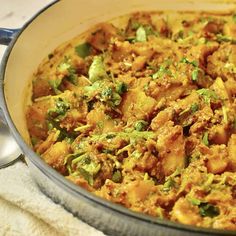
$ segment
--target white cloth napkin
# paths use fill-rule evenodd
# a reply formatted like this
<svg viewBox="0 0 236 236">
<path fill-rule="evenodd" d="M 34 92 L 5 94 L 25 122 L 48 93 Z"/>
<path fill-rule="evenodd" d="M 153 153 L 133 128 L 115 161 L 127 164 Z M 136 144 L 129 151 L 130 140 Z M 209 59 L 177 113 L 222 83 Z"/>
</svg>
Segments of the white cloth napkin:
<svg viewBox="0 0 236 236">
<path fill-rule="evenodd" d="M 76 218 L 62 207 L 54 202 L 43 194 L 32 180 L 27 166 L 23 162 L 18 162 L 11 166 L 0 170 L 0 235 L 9 236 L 23 236 L 27 235 L 34 236 L 71 236 L 69 235 L 78 236 L 104 236 L 103 233 L 88 225 Z"/>
</svg>

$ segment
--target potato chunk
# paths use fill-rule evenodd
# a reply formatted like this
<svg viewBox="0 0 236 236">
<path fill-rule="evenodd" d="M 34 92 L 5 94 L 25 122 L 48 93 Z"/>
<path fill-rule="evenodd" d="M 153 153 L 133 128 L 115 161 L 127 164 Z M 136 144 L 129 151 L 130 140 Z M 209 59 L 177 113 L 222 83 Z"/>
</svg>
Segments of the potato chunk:
<svg viewBox="0 0 236 236">
<path fill-rule="evenodd" d="M 216 145 L 211 147 L 210 152 L 208 155 L 206 155 L 207 158 L 206 165 L 208 172 L 215 174 L 219 174 L 223 172 L 224 172 L 227 167 L 229 162 L 228 158 L 228 154 L 225 145 Z"/>
<path fill-rule="evenodd" d="M 146 95 L 144 92 L 137 89 L 133 89 L 133 90 L 128 91 L 123 98 L 122 104 L 121 106 L 121 110 L 123 114 L 123 118 L 126 122 L 129 118 L 133 118 L 135 120 L 148 119 L 153 112 L 155 108 L 156 102 L 154 99 Z"/>
<path fill-rule="evenodd" d="M 228 144 L 228 148 L 229 158 L 230 164 L 229 164 L 231 169 L 234 171 L 236 171 L 236 134 L 232 134 L 231 138 L 229 140 Z"/>
<path fill-rule="evenodd" d="M 196 225 L 202 221 L 202 219 L 198 212 L 199 212 L 198 207 L 193 205 L 185 199 L 184 198 L 180 198 L 175 204 L 173 209 L 172 212 L 172 219 L 184 224 Z"/>
<path fill-rule="evenodd" d="M 66 173 L 66 168 L 64 164 L 64 160 L 65 158 L 69 153 L 69 145 L 64 141 L 60 142 L 58 142 L 51 146 L 42 156 L 46 163 L 48 164 L 61 173 L 64 174 Z"/>
<path fill-rule="evenodd" d="M 107 23 L 103 23 L 97 26 L 97 30 L 89 36 L 87 40 L 92 46 L 98 50 L 104 50 L 108 47 L 110 40 L 112 37 L 117 35 L 117 29 L 111 24 Z"/>
<path fill-rule="evenodd" d="M 163 127 L 159 130 L 160 134 L 158 137 L 157 144 L 158 149 L 162 164 L 163 171 L 165 176 L 167 176 L 171 174 L 178 168 L 184 168 L 185 162 L 185 143 L 183 135 L 183 131 L 181 126 L 175 126 L 173 127 L 169 124 Z"/>
</svg>

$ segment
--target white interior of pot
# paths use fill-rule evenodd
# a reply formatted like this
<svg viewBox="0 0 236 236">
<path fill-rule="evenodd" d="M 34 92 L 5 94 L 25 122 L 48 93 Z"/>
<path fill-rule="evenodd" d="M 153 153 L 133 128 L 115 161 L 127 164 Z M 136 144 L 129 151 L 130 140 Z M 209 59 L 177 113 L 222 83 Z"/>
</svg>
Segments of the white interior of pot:
<svg viewBox="0 0 236 236">
<path fill-rule="evenodd" d="M 29 24 L 20 36 L 13 48 L 7 63 L 5 78 L 5 96 L 10 116 L 19 132 L 28 143 L 29 140 L 25 120 L 25 95 L 30 98 L 29 82 L 32 75 L 41 61 L 45 57 L 60 44 L 85 31 L 94 24 L 111 19 L 115 17 L 139 10 L 201 10 L 222 11 L 231 9 L 235 6 L 230 3 L 220 3 L 217 1 L 202 1 L 164 0 L 131 0 L 127 1 L 121 0 L 99 0 L 101 1 L 93 0 L 67 0 L 65 1 L 60 1 L 45 11 Z"/>
</svg>

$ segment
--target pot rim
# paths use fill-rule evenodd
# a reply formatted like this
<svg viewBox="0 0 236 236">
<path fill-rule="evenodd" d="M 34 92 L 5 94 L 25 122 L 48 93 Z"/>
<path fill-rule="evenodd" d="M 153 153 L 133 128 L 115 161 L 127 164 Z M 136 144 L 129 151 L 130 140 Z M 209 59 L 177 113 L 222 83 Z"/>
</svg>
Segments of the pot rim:
<svg viewBox="0 0 236 236">
<path fill-rule="evenodd" d="M 120 205 L 116 204 L 112 202 L 101 198 L 89 192 L 81 187 L 76 185 L 67 179 L 45 163 L 32 149 L 23 139 L 17 129 L 12 120 L 6 103 L 4 89 L 4 80 L 8 59 L 10 55 L 13 48 L 21 34 L 23 34 L 26 28 L 30 26 L 30 24 L 44 12 L 51 7 L 52 7 L 60 2 L 59 0 L 56 0 L 44 7 L 28 20 L 14 37 L 6 49 L 1 62 L 0 69 L 0 105 L 12 134 L 16 141 L 23 151 L 27 158 L 49 178 L 55 183 L 59 186 L 65 189 L 75 196 L 86 199 L 95 203 L 100 207 L 104 208 L 133 219 L 140 222 L 145 222 L 151 226 L 158 227 L 158 226 L 167 227 L 178 230 L 183 230 L 190 233 L 203 233 L 209 235 L 235 235 L 236 231 L 230 230 L 226 230 L 207 228 L 192 226 L 179 223 L 164 219 L 161 219 L 133 211 Z"/>
</svg>

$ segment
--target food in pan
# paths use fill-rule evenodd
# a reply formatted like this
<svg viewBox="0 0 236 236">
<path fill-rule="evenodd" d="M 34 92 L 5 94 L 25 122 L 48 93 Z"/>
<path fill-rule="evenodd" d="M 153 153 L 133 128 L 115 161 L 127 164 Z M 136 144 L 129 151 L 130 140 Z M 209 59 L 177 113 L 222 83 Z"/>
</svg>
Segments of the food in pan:
<svg viewBox="0 0 236 236">
<path fill-rule="evenodd" d="M 137 12 L 113 21 L 99 24 L 85 33 L 57 48 L 41 63 L 33 78 L 32 104 L 28 107 L 26 115 L 28 128 L 34 149 L 46 163 L 76 184 L 101 197 L 135 211 L 185 224 L 231 230 L 236 229 L 236 61 L 236 16 L 232 13 L 221 14 L 202 12 Z"/>
</svg>

